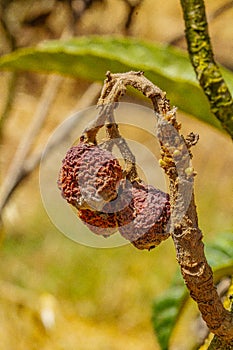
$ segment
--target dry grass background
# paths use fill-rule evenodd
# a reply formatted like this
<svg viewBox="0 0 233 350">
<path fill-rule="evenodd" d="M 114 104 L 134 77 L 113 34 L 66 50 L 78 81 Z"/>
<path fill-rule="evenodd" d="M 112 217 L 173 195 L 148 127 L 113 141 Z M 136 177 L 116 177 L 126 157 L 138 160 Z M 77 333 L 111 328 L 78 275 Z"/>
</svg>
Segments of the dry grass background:
<svg viewBox="0 0 233 350">
<path fill-rule="evenodd" d="M 46 214 L 41 201 L 38 183 L 38 171 L 34 171 L 21 185 L 14 194 L 3 212 L 4 234 L 0 252 L 0 269 L 1 273 L 0 288 L 0 349 L 7 350 L 45 350 L 49 349 L 60 350 L 100 350 L 141 349 L 154 350 L 159 348 L 151 326 L 151 306 L 154 298 L 168 287 L 176 271 L 177 266 L 172 242 L 168 240 L 155 250 L 150 252 L 138 251 L 130 245 L 112 249 L 96 249 L 79 245 L 66 238 L 53 226 Z M 232 144 L 227 136 L 189 116 L 179 113 L 179 118 L 182 122 L 184 133 L 192 131 L 200 133 L 200 141 L 194 151 L 194 166 L 198 173 L 195 185 L 200 224 L 202 228 L 207 242 L 223 231 L 233 228 L 232 180 L 233 161 Z M 6 122 L 1 142 L 1 180 L 3 180 L 15 151 L 35 110 L 47 79 L 46 75 L 21 73 L 18 78 L 16 94 L 12 110 Z M 179 2 L 170 0 L 153 2 L 145 0 L 134 15 L 133 21 L 128 34 L 161 42 L 168 42 L 183 33 L 183 22 Z M 126 16 L 126 6 L 122 0 L 106 0 L 104 4 L 96 2 L 92 8 L 85 13 L 78 23 L 76 30 L 78 35 L 95 33 L 104 34 L 124 32 L 123 24 Z M 71 112 L 89 84 L 85 81 L 64 78 L 40 136 L 34 146 L 45 144 L 50 133 Z M 69 18 L 66 7 L 62 2 L 59 2 L 43 26 L 15 28 L 15 34 L 19 46 L 35 44 L 41 40 L 52 37 L 59 37 Z M 216 57 L 225 65 L 232 68 L 232 19 L 233 8 L 209 24 Z M 0 106 L 3 110 L 9 73 L 0 73 Z M 212 13 L 222 5 L 224 1 L 206 0 L 208 14 Z M 18 0 L 11 11 L 20 14 L 26 3 Z M 43 324 L 43 313 L 46 309 L 51 320 L 49 325 Z M 50 6 L 54 1 L 41 1 L 39 5 Z M 7 51 L 7 45 L 2 43 L 1 48 Z M 185 42 L 181 39 L 180 46 L 185 48 Z"/>
</svg>

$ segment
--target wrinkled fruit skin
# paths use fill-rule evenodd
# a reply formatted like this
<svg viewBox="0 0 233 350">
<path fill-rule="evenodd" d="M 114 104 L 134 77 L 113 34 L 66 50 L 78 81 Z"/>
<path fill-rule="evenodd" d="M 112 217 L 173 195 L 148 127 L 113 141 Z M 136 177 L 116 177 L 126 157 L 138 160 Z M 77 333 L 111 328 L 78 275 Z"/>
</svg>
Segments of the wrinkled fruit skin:
<svg viewBox="0 0 233 350">
<path fill-rule="evenodd" d="M 138 184 L 132 187 L 132 199 L 128 207 L 118 213 L 117 218 L 119 227 L 119 231 L 121 235 L 132 243 L 137 249 L 147 249 L 149 250 L 159 245 L 164 240 L 168 238 L 170 234 L 167 230 L 167 225 L 170 218 L 170 210 L 169 195 L 151 186 L 147 186 L 143 184 Z"/>
<path fill-rule="evenodd" d="M 102 149 L 98 146 L 81 141 L 78 145 L 70 148 L 62 162 L 62 166 L 59 174 L 58 183 L 59 188 L 63 197 L 69 203 L 77 209 L 78 216 L 89 229 L 96 234 L 108 237 L 118 230 L 123 237 L 128 240 L 139 249 L 146 249 L 150 250 L 158 245 L 170 235 L 167 228 L 170 217 L 170 212 L 169 195 L 157 189 L 152 186 L 148 186 L 141 182 L 135 182 L 132 184 L 123 178 L 123 171 L 117 159 L 109 151 Z"/>
<path fill-rule="evenodd" d="M 89 229 L 90 230 L 94 233 L 98 235 L 100 235 L 104 237 L 108 237 L 113 234 L 118 230 L 118 225 L 116 215 L 115 213 L 108 213 L 96 211 L 94 211 L 87 209 L 81 209 L 79 210 L 78 211 L 78 216 Z"/>
<path fill-rule="evenodd" d="M 77 145 L 70 148 L 62 162 L 62 166 L 59 174 L 58 185 L 62 195 L 66 200 L 69 203 L 78 209 L 87 208 L 94 210 L 102 209 L 105 203 L 110 201 L 116 198 L 119 182 L 122 178 L 122 169 L 117 159 L 109 152 L 95 145 L 81 142 Z"/>
<path fill-rule="evenodd" d="M 118 213 L 125 210 L 129 204 L 132 199 L 131 185 L 127 186 L 126 180 L 122 180 L 119 185 L 118 194 L 117 198 L 104 205 L 102 211 L 92 211 L 88 209 L 82 209 L 78 210 L 78 216 L 87 227 L 93 232 L 98 235 L 103 235 L 101 236 L 107 237 L 115 233 L 118 229 Z"/>
<path fill-rule="evenodd" d="M 170 235 L 167 229 L 167 225 L 170 218 L 170 210 L 169 195 L 151 186 L 147 186 L 142 183 L 128 186 L 124 185 L 119 190 L 118 197 L 114 201 L 107 203 L 104 207 L 102 212 L 97 211 L 93 212 L 87 209 L 79 210 L 79 217 L 90 230 L 96 234 L 105 236 L 106 237 L 114 233 L 118 229 L 121 235 L 132 243 L 136 248 L 149 250 L 159 245 L 162 241 L 167 239 Z"/>
</svg>

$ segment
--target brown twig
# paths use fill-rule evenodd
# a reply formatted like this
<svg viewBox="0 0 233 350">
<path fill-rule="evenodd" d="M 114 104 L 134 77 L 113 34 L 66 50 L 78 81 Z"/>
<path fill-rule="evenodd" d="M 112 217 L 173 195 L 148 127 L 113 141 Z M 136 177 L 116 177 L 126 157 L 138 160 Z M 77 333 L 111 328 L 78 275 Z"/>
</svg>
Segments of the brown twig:
<svg viewBox="0 0 233 350">
<path fill-rule="evenodd" d="M 68 5 L 71 11 L 72 16 L 73 20 L 73 24 L 76 24 L 77 21 L 79 21 L 86 11 L 90 9 L 95 3 L 101 3 L 104 1 L 102 0 L 85 0 L 77 2 L 70 0 L 68 0 Z"/>
<path fill-rule="evenodd" d="M 57 94 L 58 90 L 63 78 L 59 76 L 50 76 L 47 80 L 37 108 L 34 114 L 31 122 L 26 132 L 23 136 L 17 148 L 14 156 L 11 163 L 0 189 L 0 220 L 1 218 L 2 211 L 12 194 L 15 189 L 18 185 L 26 176 L 28 172 L 27 165 L 25 168 L 25 163 L 36 137 L 40 132 L 46 118 L 49 110 Z M 71 33 L 69 29 L 65 28 L 62 33 L 61 38 L 69 37 Z"/>
<path fill-rule="evenodd" d="M 119 132 L 118 127 L 114 120 L 113 114 L 116 107 L 116 103 L 119 101 L 120 97 L 124 95 L 126 91 L 126 86 L 129 85 L 142 92 L 147 97 L 152 99 L 156 111 L 166 108 L 166 101 L 162 99 L 163 93 L 159 88 L 154 86 L 150 81 L 144 78 L 143 72 L 139 71 L 140 72 L 131 72 L 119 74 L 112 74 L 109 72 L 105 73 L 107 77 L 98 102 L 99 112 L 95 120 L 91 122 L 83 132 L 83 136 L 89 142 L 96 143 L 96 136 L 99 130 L 105 125 L 106 121 L 113 120 L 107 126 L 109 137 L 114 144 L 118 147 L 125 161 L 126 165 L 125 173 L 127 178 L 132 182 L 138 178 L 139 180 L 136 167 L 135 158 L 127 144 L 127 142 L 121 136 Z M 108 145 L 111 149 L 112 144 Z"/>
<path fill-rule="evenodd" d="M 209 329 L 226 343 L 233 345 L 233 315 L 223 307 L 214 284 L 212 271 L 206 259 L 204 251 L 204 245 L 202 241 L 202 233 L 199 227 L 193 190 L 193 182 L 195 173 L 190 162 L 192 155 L 190 150 L 192 146 L 196 144 L 199 136 L 192 133 L 185 139 L 180 133 L 180 125 L 176 119 L 176 109 L 171 109 L 165 93 L 145 78 L 142 72 L 131 72 L 120 74 L 112 74 L 108 72 L 99 102 L 102 107 L 101 111 L 96 119 L 85 131 L 90 135 L 93 131 L 94 138 L 98 131 L 98 127 L 103 126 L 109 112 L 113 110 L 112 102 L 117 102 L 125 92 L 128 85 L 132 86 L 143 93 L 146 97 L 151 98 L 158 121 L 157 135 L 160 142 L 162 159 L 161 165 L 168 176 L 170 185 L 170 196 L 172 213 L 171 220 L 172 236 L 176 250 L 177 260 L 180 266 L 183 278 L 190 292 L 191 297 L 197 302 L 200 311 Z M 191 193 L 190 198 L 186 193 Z"/>
<path fill-rule="evenodd" d="M 132 24 L 133 20 L 134 13 L 137 11 L 138 7 L 142 4 L 143 0 L 139 0 L 135 2 L 132 2 L 128 0 L 124 0 L 124 2 L 127 6 L 128 8 L 128 12 L 126 22 L 125 21 L 124 28 L 126 33 L 128 32 Z"/>
<path fill-rule="evenodd" d="M 29 150 L 29 140 L 25 138 L 25 142 L 26 144 L 21 151 L 22 153 L 17 155 L 18 161 L 15 154 L 15 158 L 20 165 L 16 168 L 15 166 L 16 173 L 12 173 L 13 164 L 12 162 L 12 167 L 9 171 L 9 177 L 7 181 L 2 186 L 2 195 L 0 198 L 1 209 L 3 209 L 7 203 L 13 193 L 20 183 L 24 180 L 37 168 L 40 163 L 41 158 L 43 151 L 43 149 L 34 152 L 31 156 L 27 157 Z M 74 109 L 73 113 L 83 108 L 88 107 L 90 103 L 94 104 L 98 97 L 100 92 L 101 87 L 99 83 L 92 83 L 87 89 L 78 102 Z M 59 143 L 67 136 L 74 126 L 73 124 L 69 124 L 68 127 L 64 127 L 62 131 L 53 141 L 50 145 L 50 149 L 47 149 L 47 154 L 54 150 Z M 43 110 L 43 115 L 45 116 L 46 109 L 48 109 L 53 99 L 47 104 L 47 108 Z M 33 142 L 32 134 L 30 132 L 30 138 Z M 35 129 L 39 131 L 38 124 L 37 125 Z M 44 93 L 46 98 L 47 93 Z M 52 95 L 54 96 L 55 90 Z M 41 102 L 42 106 L 44 104 Z"/>
<path fill-rule="evenodd" d="M 87 89 L 79 100 L 72 112 L 70 113 L 71 115 L 74 113 L 95 103 L 99 95 L 101 87 L 100 83 L 92 83 Z M 25 162 L 25 164 L 22 172 L 22 176 L 21 180 L 22 180 L 32 172 L 39 164 L 42 156 L 43 150 L 44 149 L 39 149 L 39 150 L 32 154 Z M 46 152 L 47 155 L 54 150 L 57 146 L 71 131 L 74 128 L 76 121 L 75 119 L 73 123 L 69 123 L 68 125 L 63 127 L 62 132 L 57 135 L 53 140 L 54 141 L 50 143 L 49 148 L 46 149 L 47 153 Z"/>
<path fill-rule="evenodd" d="M 5 123 L 10 113 L 14 100 L 17 84 L 17 73 L 15 72 L 9 74 L 7 85 L 7 95 L 3 110 L 0 117 L 0 136 L 2 135 Z"/>
<path fill-rule="evenodd" d="M 22 138 L 17 148 L 14 156 L 11 163 L 0 189 L 0 214 L 14 190 L 21 181 L 25 176 L 24 164 L 29 153 L 30 153 L 31 147 L 36 137 L 40 131 L 47 116 L 50 108 L 53 102 L 63 78 L 59 76 L 50 76 L 47 80 L 42 94 L 38 105 L 28 129 Z M 65 28 L 62 34 L 62 37 L 66 37 L 70 35 L 70 31 Z"/>
<path fill-rule="evenodd" d="M 0 212 L 1 212 L 14 188 L 17 182 L 23 167 L 23 165 L 30 150 L 35 138 L 40 130 L 47 115 L 49 109 L 55 97 L 62 79 L 61 77 L 56 76 L 52 76 L 47 83 L 43 93 L 41 99 L 28 130 L 22 139 L 17 149 L 14 157 L 12 161 L 9 169 L 1 188 L 0 197 Z"/>
<path fill-rule="evenodd" d="M 233 1 L 231 0 L 229 1 L 227 1 L 224 3 L 219 7 L 212 13 L 210 14 L 209 18 L 209 22 L 214 20 L 216 19 L 223 14 L 232 8 L 233 8 Z"/>
<path fill-rule="evenodd" d="M 3 110 L 0 117 L 0 137 L 3 131 L 4 124 L 8 117 L 12 107 L 15 95 L 17 83 L 17 73 L 15 72 L 11 72 L 8 79 L 7 90 L 7 95 Z M 6 38 L 8 43 L 10 52 L 11 52 L 17 48 L 15 37 L 12 34 L 9 28 L 8 22 L 6 18 L 6 5 L 1 3 L 0 8 L 1 15 L 0 18 L 0 23 L 4 32 Z"/>
<path fill-rule="evenodd" d="M 131 72 L 119 74 L 112 74 L 109 72 L 106 73 L 107 78 L 106 79 L 98 102 L 98 106 L 100 106 L 100 111 L 97 116 L 95 120 L 91 122 L 83 132 L 89 140 L 95 141 L 96 135 L 100 128 L 104 125 L 106 120 L 112 113 L 115 107 L 115 103 L 119 101 L 120 97 L 124 95 L 126 91 L 126 86 L 131 86 L 143 93 L 144 95 L 152 100 L 156 113 L 167 108 L 168 102 L 164 97 L 165 95 L 161 89 L 160 89 L 147 79 L 144 77 L 143 72 L 139 71 L 137 72 L 131 71 Z"/>
</svg>

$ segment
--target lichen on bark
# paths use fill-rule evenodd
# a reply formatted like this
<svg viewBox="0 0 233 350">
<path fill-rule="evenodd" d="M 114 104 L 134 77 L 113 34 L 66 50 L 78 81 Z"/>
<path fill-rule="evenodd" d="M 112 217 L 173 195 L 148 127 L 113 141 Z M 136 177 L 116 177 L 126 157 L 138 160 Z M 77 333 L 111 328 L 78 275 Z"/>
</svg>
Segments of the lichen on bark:
<svg viewBox="0 0 233 350">
<path fill-rule="evenodd" d="M 215 61 L 210 38 L 208 31 L 208 25 L 206 17 L 204 0 L 180 0 L 183 11 L 185 26 L 186 40 L 187 42 L 190 59 L 195 71 L 198 81 L 210 103 L 210 107 L 212 112 L 221 123 L 222 127 L 233 137 L 233 99 L 226 83 L 222 75 L 219 67 Z"/>
</svg>

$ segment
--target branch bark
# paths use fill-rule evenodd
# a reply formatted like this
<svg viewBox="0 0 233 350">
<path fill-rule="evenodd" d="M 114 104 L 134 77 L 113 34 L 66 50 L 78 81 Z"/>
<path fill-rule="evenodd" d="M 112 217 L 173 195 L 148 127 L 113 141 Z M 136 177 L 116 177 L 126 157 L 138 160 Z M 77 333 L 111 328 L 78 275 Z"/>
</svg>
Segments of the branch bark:
<svg viewBox="0 0 233 350">
<path fill-rule="evenodd" d="M 98 127 L 103 125 L 107 119 L 108 115 L 105 108 L 111 109 L 111 105 L 119 100 L 121 96 L 125 94 L 128 84 L 141 92 L 152 101 L 158 122 L 157 132 L 161 147 L 161 165 L 168 176 L 170 185 L 171 215 L 171 220 L 172 236 L 176 250 L 177 260 L 180 266 L 183 277 L 191 296 L 197 303 L 202 316 L 211 332 L 218 336 L 220 340 L 229 346 L 233 346 L 233 317 L 232 313 L 226 310 L 221 302 L 214 284 L 212 271 L 206 259 L 204 251 L 204 245 L 202 241 L 202 233 L 198 226 L 198 221 L 193 190 L 193 184 L 195 173 L 191 165 L 190 160 L 192 156 L 190 148 L 197 143 L 198 136 L 192 133 L 185 139 L 180 133 L 180 129 L 181 125 L 176 121 L 176 108 L 171 109 L 165 93 L 144 77 L 143 72 L 131 72 L 120 74 L 112 74 L 108 72 L 99 102 L 99 105 L 103 106 L 95 121 L 84 131 L 88 134 L 94 129 L 94 134 L 98 132 Z M 191 198 L 188 198 L 186 189 L 191 190 Z M 187 206 L 187 211 L 183 209 Z"/>
<path fill-rule="evenodd" d="M 209 15 L 208 22 L 211 23 L 215 20 L 217 19 L 228 11 L 233 7 L 233 1 L 231 0 L 230 1 L 228 0 L 217 8 L 217 10 L 216 10 Z M 178 45 L 182 39 L 183 40 L 185 37 L 185 33 L 183 32 L 177 35 L 171 40 L 169 42 L 170 45 Z"/>
<path fill-rule="evenodd" d="M 215 61 L 208 31 L 208 25 L 205 10 L 204 0 L 180 0 L 181 2 L 185 24 L 186 39 L 191 62 L 194 68 L 198 81 L 209 101 L 212 113 L 214 114 L 221 123 L 223 127 L 231 136 L 233 139 L 233 100 L 230 92 L 223 78 L 219 68 Z"/>
</svg>

